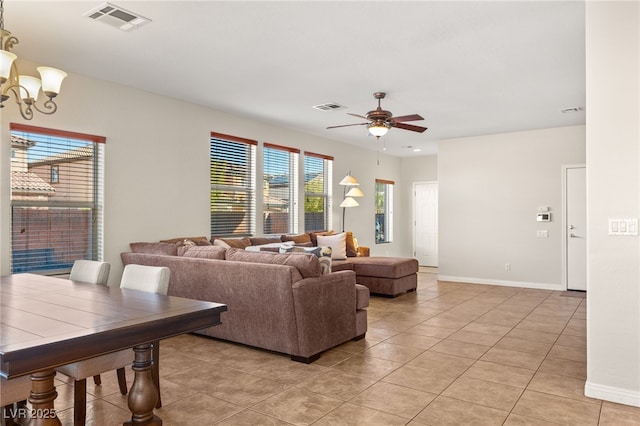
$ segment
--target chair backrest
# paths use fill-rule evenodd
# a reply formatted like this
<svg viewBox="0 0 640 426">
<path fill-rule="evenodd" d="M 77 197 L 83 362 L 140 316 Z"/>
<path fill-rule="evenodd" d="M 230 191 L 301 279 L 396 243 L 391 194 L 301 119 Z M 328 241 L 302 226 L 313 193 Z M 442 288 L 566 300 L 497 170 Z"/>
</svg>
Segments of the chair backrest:
<svg viewBox="0 0 640 426">
<path fill-rule="evenodd" d="M 170 269 L 167 267 L 161 267 L 131 264 L 127 264 L 124 269 L 120 285 L 121 288 L 131 289 L 167 295 L 170 276 Z"/>
<path fill-rule="evenodd" d="M 69 277 L 70 280 L 106 285 L 110 270 L 110 263 L 90 260 L 76 260 L 73 265 Z"/>
</svg>

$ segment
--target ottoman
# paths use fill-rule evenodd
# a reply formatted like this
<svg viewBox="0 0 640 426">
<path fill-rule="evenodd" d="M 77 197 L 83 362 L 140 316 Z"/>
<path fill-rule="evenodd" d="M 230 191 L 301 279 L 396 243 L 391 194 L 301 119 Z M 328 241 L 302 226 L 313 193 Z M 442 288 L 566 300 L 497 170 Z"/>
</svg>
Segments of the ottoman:
<svg viewBox="0 0 640 426">
<path fill-rule="evenodd" d="M 371 293 L 386 296 L 395 297 L 402 293 L 416 290 L 417 284 L 418 260 L 411 258 L 389 257 L 377 257 L 352 257 L 348 258 L 348 262 L 352 264 L 353 269 L 356 273 L 356 279 L 357 283 L 368 287 Z"/>
</svg>

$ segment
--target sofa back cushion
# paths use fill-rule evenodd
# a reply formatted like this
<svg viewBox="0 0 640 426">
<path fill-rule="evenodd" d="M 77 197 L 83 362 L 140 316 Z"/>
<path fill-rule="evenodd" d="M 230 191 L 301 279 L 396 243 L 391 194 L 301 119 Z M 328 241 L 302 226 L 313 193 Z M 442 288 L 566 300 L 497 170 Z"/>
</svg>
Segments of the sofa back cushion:
<svg viewBox="0 0 640 426">
<path fill-rule="evenodd" d="M 321 268 L 320 263 L 317 257 L 312 255 L 288 254 L 282 254 L 262 251 L 258 252 L 248 251 L 241 249 L 230 248 L 226 250 L 226 260 L 245 262 L 286 265 L 295 267 L 303 278 L 311 278 L 321 276 Z"/>
<path fill-rule="evenodd" d="M 204 258 L 212 259 L 225 260 L 225 254 L 227 249 L 223 247 L 215 246 L 209 245 L 211 246 L 191 246 L 184 252 L 183 257 Z"/>
<path fill-rule="evenodd" d="M 135 242 L 130 244 L 131 251 L 135 253 L 156 254 L 177 256 L 178 252 L 178 247 L 182 246 L 182 242 L 169 243 L 161 242 L 155 242 L 151 243 L 145 242 Z"/>
</svg>

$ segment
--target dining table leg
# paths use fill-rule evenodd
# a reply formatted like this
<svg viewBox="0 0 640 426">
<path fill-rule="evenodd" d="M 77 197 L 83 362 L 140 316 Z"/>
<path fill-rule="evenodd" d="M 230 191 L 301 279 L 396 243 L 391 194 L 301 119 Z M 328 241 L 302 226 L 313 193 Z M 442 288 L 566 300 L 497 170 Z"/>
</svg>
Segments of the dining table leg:
<svg viewBox="0 0 640 426">
<path fill-rule="evenodd" d="M 123 426 L 148 426 L 146 425 L 158 426 L 162 426 L 162 419 L 153 414 L 153 410 L 156 405 L 158 397 L 158 392 L 152 376 L 152 343 L 133 346 L 134 358 L 132 368 L 134 372 L 134 381 L 128 395 L 128 405 L 132 415 L 131 419 L 123 424 Z"/>
<path fill-rule="evenodd" d="M 51 369 L 33 373 L 31 375 L 32 389 L 29 398 L 31 405 L 30 413 L 31 417 L 27 425 L 30 426 L 61 426 L 61 423 L 56 414 L 54 406 L 54 401 L 57 396 L 54 384 L 55 370 Z"/>
</svg>

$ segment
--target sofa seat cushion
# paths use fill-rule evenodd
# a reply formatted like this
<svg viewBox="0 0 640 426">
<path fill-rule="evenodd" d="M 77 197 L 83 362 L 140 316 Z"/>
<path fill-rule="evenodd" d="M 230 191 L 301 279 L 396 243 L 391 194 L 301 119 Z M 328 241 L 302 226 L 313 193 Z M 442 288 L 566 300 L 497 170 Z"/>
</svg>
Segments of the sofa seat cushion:
<svg viewBox="0 0 640 426">
<path fill-rule="evenodd" d="M 312 255 L 298 254 L 284 254 L 262 251 L 258 252 L 248 251 L 241 249 L 230 248 L 226 250 L 226 260 L 257 263 L 287 265 L 296 268 L 303 278 L 311 278 L 320 277 L 322 273 L 320 263 L 317 257 Z"/>
<path fill-rule="evenodd" d="M 331 267 L 331 271 L 334 272 L 342 271 L 347 270 L 354 270 L 354 268 L 353 264 L 350 259 L 348 260 L 332 260 Z"/>
<path fill-rule="evenodd" d="M 363 309 L 369 306 L 370 291 L 368 287 L 364 286 L 365 285 L 356 284 L 356 309 Z"/>
<path fill-rule="evenodd" d="M 418 272 L 418 262 L 416 259 L 395 257 L 355 257 L 348 259 L 353 265 L 355 271 L 358 276 L 366 276 L 384 278 L 401 278 Z"/>
</svg>

